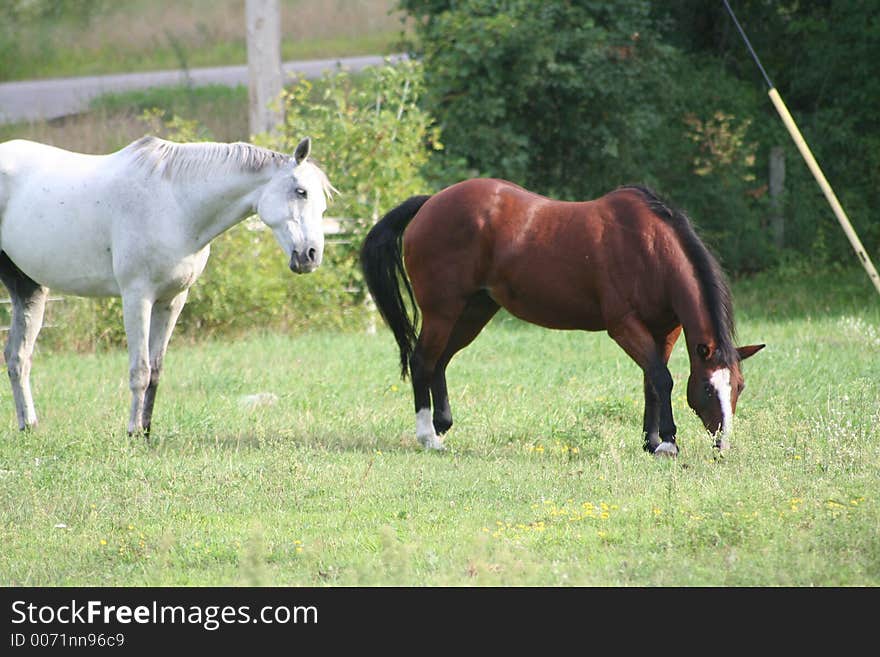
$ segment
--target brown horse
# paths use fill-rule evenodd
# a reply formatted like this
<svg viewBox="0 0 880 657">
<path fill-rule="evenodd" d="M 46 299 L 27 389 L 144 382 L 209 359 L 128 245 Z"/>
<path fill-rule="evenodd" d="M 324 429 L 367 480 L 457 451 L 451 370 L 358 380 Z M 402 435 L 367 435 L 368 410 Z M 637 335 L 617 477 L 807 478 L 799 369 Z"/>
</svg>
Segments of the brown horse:
<svg viewBox="0 0 880 657">
<path fill-rule="evenodd" d="M 495 179 L 470 179 L 451 186 L 432 196 L 414 196 L 389 212 L 369 232 L 361 249 L 361 264 L 369 290 L 399 345 L 403 378 L 410 370 L 415 402 L 417 439 L 426 448 L 443 449 L 441 436 L 453 425 L 444 371 L 454 354 L 472 342 L 501 306 L 525 321 L 556 329 L 605 330 L 644 371 L 644 447 L 648 452 L 675 456 L 678 452 L 671 402 L 673 381 L 666 363 L 683 328 L 691 366 L 686 398 L 720 449 L 726 448 L 737 400 L 744 386 L 739 363 L 765 346 L 734 347 L 734 321 L 730 291 L 720 267 L 694 231 L 688 218 L 645 187 L 623 187 L 591 202 L 561 202 L 542 197 L 509 182 Z M 404 292 L 409 298 L 414 317 L 408 315 Z M 422 318 L 420 333 L 415 334 L 420 310 Z"/>
</svg>

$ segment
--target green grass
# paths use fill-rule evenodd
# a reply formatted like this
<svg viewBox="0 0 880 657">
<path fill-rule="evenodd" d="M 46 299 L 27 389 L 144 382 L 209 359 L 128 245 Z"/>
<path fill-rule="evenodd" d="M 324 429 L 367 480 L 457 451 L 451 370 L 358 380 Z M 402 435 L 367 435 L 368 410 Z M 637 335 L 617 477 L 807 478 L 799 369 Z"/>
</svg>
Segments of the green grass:
<svg viewBox="0 0 880 657">
<path fill-rule="evenodd" d="M 52 10 L 41 14 L 39 7 L 50 3 L 18 3 L 35 5 L 33 9 L 0 8 L 0 55 L 4 55 L 0 69 L 0 81 L 50 77 L 88 75 L 242 64 L 247 62 L 246 49 L 244 3 L 239 0 L 193 0 L 183 3 L 166 0 L 137 0 L 124 3 L 93 3 L 91 12 L 84 12 L 78 6 L 56 3 Z M 394 0 L 337 0 L 284 0 L 281 4 L 282 57 L 286 60 L 338 57 L 367 54 L 387 54 L 398 51 L 405 28 Z"/>
<path fill-rule="evenodd" d="M 40 60 L 32 61 L 27 65 L 15 70 L 14 79 L 26 79 L 156 71 L 232 65 L 242 65 L 247 63 L 246 46 L 244 40 L 207 45 L 193 52 L 184 54 L 170 45 L 156 47 L 148 51 L 132 50 L 121 50 L 116 46 L 90 50 L 52 50 Z M 353 40 L 347 37 L 282 43 L 282 57 L 284 61 L 318 59 L 380 54 L 390 54 L 396 51 L 395 45 L 400 39 L 400 31 L 390 31 L 377 34 L 369 34 Z"/>
<path fill-rule="evenodd" d="M 766 342 L 769 347 L 745 364 L 746 389 L 739 404 L 732 450 L 720 460 L 683 397 L 688 364 L 680 344 L 673 355 L 674 408 L 683 454 L 676 460 L 654 459 L 640 450 L 641 373 L 606 335 L 548 331 L 500 316 L 451 364 L 449 379 L 455 423 L 443 454 L 425 453 L 415 443 L 410 387 L 398 379 L 393 338 L 383 327 L 376 336 L 353 334 L 253 335 L 245 340 L 171 345 L 150 443 L 125 437 L 128 400 L 125 353 L 39 352 L 33 375 L 41 426 L 34 432 L 18 433 L 8 392 L 0 405 L 0 585 L 402 585 L 875 586 L 880 584 L 880 460 L 874 439 L 880 419 L 880 304 L 862 272 L 844 271 L 831 283 L 827 273 L 766 276 L 736 284 L 742 342 Z M 276 403 L 248 408 L 241 399 L 264 391 L 277 395 Z M 811 306 L 804 291 L 813 289 L 819 301 Z"/>
</svg>

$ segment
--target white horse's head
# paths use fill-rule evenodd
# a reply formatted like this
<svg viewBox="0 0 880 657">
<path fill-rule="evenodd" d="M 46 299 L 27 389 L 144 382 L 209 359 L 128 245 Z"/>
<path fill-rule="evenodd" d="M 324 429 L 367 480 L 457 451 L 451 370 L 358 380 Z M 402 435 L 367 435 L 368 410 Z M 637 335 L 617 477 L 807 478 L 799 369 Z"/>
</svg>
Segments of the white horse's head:
<svg viewBox="0 0 880 657">
<path fill-rule="evenodd" d="M 289 260 L 289 268 L 296 273 L 308 273 L 314 271 L 321 263 L 324 249 L 323 216 L 327 206 L 327 200 L 334 189 L 324 173 L 318 166 L 308 160 L 311 148 L 310 138 L 306 137 L 298 144 L 290 161 L 283 166 L 265 186 L 257 204 L 257 213 L 265 224 L 270 227 Z"/>
</svg>

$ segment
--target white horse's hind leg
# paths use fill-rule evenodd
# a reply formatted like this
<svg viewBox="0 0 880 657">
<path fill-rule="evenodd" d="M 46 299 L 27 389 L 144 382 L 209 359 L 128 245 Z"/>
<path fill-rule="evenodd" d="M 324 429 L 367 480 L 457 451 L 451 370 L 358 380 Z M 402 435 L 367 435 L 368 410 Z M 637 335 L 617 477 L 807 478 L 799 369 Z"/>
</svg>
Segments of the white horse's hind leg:
<svg viewBox="0 0 880 657">
<path fill-rule="evenodd" d="M 32 355 L 37 337 L 42 326 L 48 289 L 39 285 L 35 290 L 31 297 L 18 304 L 13 301 L 13 318 L 5 354 L 16 407 L 17 416 L 20 429 L 36 426 L 38 422 L 33 401 L 30 383 L 30 375 L 32 363 Z"/>
<path fill-rule="evenodd" d="M 48 289 L 36 283 L 18 269 L 4 253 L 0 253 L 0 275 L 9 292 L 12 303 L 12 312 L 11 323 L 4 353 L 12 389 L 18 423 L 21 430 L 37 425 L 37 419 L 30 384 L 30 375 L 33 351 L 37 337 L 42 326 Z"/>
<path fill-rule="evenodd" d="M 149 325 L 152 303 L 149 299 L 139 295 L 135 296 L 123 294 L 123 316 L 129 355 L 129 385 L 132 397 L 128 431 L 129 435 L 142 433 L 144 429 L 143 416 L 145 393 L 149 383 L 150 375 L 150 368 L 148 358 L 148 347 Z"/>
<path fill-rule="evenodd" d="M 144 397 L 143 418 L 143 426 L 146 433 L 150 431 L 152 414 L 155 401 L 155 397 L 166 351 L 174 328 L 187 298 L 188 290 L 186 290 L 167 303 L 159 302 L 153 306 L 150 326 L 149 349 L 150 374 L 149 383 Z"/>
</svg>

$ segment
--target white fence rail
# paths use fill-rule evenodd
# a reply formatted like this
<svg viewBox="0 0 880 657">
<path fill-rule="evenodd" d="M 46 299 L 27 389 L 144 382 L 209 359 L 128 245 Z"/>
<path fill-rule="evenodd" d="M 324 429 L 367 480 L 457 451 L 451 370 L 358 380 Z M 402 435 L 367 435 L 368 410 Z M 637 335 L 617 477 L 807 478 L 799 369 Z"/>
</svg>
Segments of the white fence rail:
<svg viewBox="0 0 880 657">
<path fill-rule="evenodd" d="M 47 303 L 52 302 L 58 302 L 66 300 L 64 297 L 56 296 L 52 296 L 47 298 Z M 11 305 L 12 301 L 8 298 L 2 298 L 0 301 L 0 305 Z M 3 326 L 0 326 L 0 333 L 4 332 L 8 332 L 10 328 L 7 324 Z M 42 329 L 51 328 L 55 326 L 54 324 L 43 324 Z"/>
</svg>

